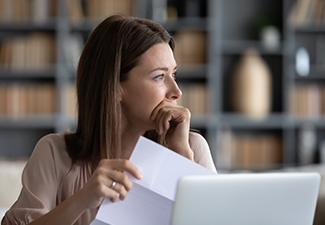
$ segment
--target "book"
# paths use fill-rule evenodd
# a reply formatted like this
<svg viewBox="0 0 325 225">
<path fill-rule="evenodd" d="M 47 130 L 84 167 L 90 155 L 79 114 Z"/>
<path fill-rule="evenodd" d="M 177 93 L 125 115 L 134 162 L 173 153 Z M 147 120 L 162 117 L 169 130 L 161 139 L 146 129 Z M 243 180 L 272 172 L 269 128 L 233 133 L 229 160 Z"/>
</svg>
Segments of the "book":
<svg viewBox="0 0 325 225">
<path fill-rule="evenodd" d="M 325 7 L 324 2 L 325 4 L 324 0 L 317 0 L 316 6 L 314 7 L 316 7 L 313 22 L 314 24 L 312 25 L 318 26 L 322 24 L 324 22 L 322 21 Z"/>
<path fill-rule="evenodd" d="M 179 87 L 180 88 L 182 92 L 182 97 L 176 101 L 179 103 L 177 104 L 183 106 L 189 109 L 193 115 L 205 115 L 207 114 L 208 106 L 208 100 L 207 87 L 205 83 L 183 83 L 185 84 L 180 84 Z"/>
<path fill-rule="evenodd" d="M 72 24 L 79 24 L 83 21 L 84 17 L 84 15 L 81 0 L 68 0 L 67 4 L 68 4 L 69 19 Z"/>
<path fill-rule="evenodd" d="M 38 24 L 46 23 L 46 22 L 50 21 L 51 17 L 52 17 L 51 12 L 51 10 L 54 10 L 57 1 L 47 0 L 32 0 L 30 4 L 31 4 L 31 11 L 32 11 L 30 20 L 35 23 Z"/>
<path fill-rule="evenodd" d="M 324 24 L 324 0 L 296 0 L 293 6 L 289 15 L 289 20 L 292 25 L 296 27 L 308 26 L 312 26 L 314 25 L 318 26 L 322 24 Z"/>
<path fill-rule="evenodd" d="M 316 84 L 310 84 L 306 85 L 297 85 L 290 88 L 289 93 L 290 99 L 289 104 L 289 111 L 291 115 L 295 118 L 300 119 L 307 119 L 312 120 L 319 119 L 324 113 L 325 106 L 324 91 L 324 87 Z"/>
<path fill-rule="evenodd" d="M 50 83 L 33 84 L 31 83 L 9 83 L 5 84 L 0 84 L 0 114 L 8 116 L 12 116 L 16 117 L 28 115 L 45 114 L 53 114 L 56 109 L 56 93 L 54 84 Z"/>
<path fill-rule="evenodd" d="M 227 169 L 235 169 L 256 170 L 260 170 L 269 169 L 278 164 L 282 163 L 282 156 L 283 152 L 282 141 L 280 137 L 273 134 L 236 134 L 227 128 L 226 130 L 221 133 L 222 137 L 221 144 L 222 149 L 221 150 L 220 161 L 222 161 L 222 165 Z"/>
<path fill-rule="evenodd" d="M 0 23 L 23 23 L 30 22 L 39 24 L 49 22 L 56 13 L 57 4 L 57 0 L 0 0 Z"/>
<path fill-rule="evenodd" d="M 11 47 L 12 43 L 9 39 L 4 39 L 6 40 L 3 40 L 0 46 L 0 63 L 1 69 L 9 69 L 10 65 L 11 52 L 12 46 Z"/>
<path fill-rule="evenodd" d="M 131 16 L 133 15 L 133 1 L 131 0 L 117 0 L 119 1 L 113 0 L 86 0 L 85 4 L 86 6 L 86 16 L 89 20 L 94 21 L 102 20 L 104 18 L 111 15 L 116 14 L 121 14 Z"/>
<path fill-rule="evenodd" d="M 179 65 L 186 64 L 205 64 L 206 62 L 207 54 L 206 45 L 207 39 L 206 32 L 196 30 L 184 29 L 183 30 L 179 30 L 174 36 L 175 41 L 176 45 L 174 52 L 176 61 Z"/>
<path fill-rule="evenodd" d="M 76 116 L 77 112 L 77 97 L 75 84 L 69 84 L 65 86 L 63 90 L 63 95 L 64 97 L 61 102 L 62 102 L 62 109 L 65 115 L 73 117 Z"/>
<path fill-rule="evenodd" d="M 53 35 L 41 32 L 34 32 L 25 36 L 21 36 L 15 37 L 11 39 L 4 39 L 0 47 L 0 63 L 3 69 L 9 69 L 15 71 L 19 71 L 30 70 L 34 71 L 45 70 L 50 69 L 55 62 L 55 56 L 56 52 L 55 43 L 55 39 Z"/>
</svg>

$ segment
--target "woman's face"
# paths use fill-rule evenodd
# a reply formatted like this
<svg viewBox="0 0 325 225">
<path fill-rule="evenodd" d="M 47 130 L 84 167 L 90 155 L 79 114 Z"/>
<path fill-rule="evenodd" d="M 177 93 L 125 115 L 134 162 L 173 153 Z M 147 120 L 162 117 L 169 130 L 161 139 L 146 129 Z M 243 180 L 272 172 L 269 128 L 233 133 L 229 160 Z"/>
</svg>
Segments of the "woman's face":
<svg viewBox="0 0 325 225">
<path fill-rule="evenodd" d="M 177 67 L 171 48 L 167 43 L 161 43 L 155 45 L 148 50 L 140 57 L 138 65 L 129 72 L 127 80 L 121 82 L 122 98 L 122 103 L 121 101 L 123 115 L 126 120 L 128 128 L 134 128 L 141 129 L 141 133 L 151 129 L 155 129 L 155 124 L 150 118 L 152 112 L 159 103 L 166 101 L 176 104 L 176 100 L 181 97 L 182 93 L 175 81 L 175 74 Z"/>
</svg>

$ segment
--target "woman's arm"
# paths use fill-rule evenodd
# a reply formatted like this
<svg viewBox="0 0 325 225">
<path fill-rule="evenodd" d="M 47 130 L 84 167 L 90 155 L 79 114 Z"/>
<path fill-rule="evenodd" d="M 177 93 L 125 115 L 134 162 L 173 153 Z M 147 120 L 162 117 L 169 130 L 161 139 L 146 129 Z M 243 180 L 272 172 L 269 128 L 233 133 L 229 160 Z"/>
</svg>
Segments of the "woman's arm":
<svg viewBox="0 0 325 225">
<path fill-rule="evenodd" d="M 141 173 L 132 163 L 127 160 L 120 159 L 112 160 L 105 159 L 101 161 L 98 167 L 86 185 L 78 192 L 63 202 L 48 213 L 29 224 L 34 225 L 42 224 L 53 225 L 58 225 L 56 224 L 65 225 L 74 224 L 77 219 L 88 209 L 93 208 L 97 208 L 101 204 L 105 197 L 109 197 L 113 203 L 119 199 L 124 200 L 126 197 L 127 193 L 132 187 L 132 183 L 128 176 L 122 171 L 127 171 L 136 178 L 141 179 Z M 115 180 L 116 184 L 114 187 L 110 187 Z"/>
<path fill-rule="evenodd" d="M 189 110 L 184 107 L 176 105 L 166 101 L 162 101 L 152 112 L 151 119 L 155 121 L 157 133 L 160 135 L 166 132 L 166 140 L 167 144 L 170 149 L 207 168 L 215 172 L 217 171 L 213 162 L 210 149 L 204 137 L 197 133 L 190 132 L 190 119 L 191 115 Z"/>
<path fill-rule="evenodd" d="M 32 222 L 31 221 L 30 225 L 44 224 L 51 225 L 63 224 L 61 225 L 67 224 L 71 225 L 75 223 L 76 221 L 82 214 L 86 209 L 82 207 L 82 200 L 79 196 L 79 192 L 64 201 L 55 208 L 43 216 Z"/>
<path fill-rule="evenodd" d="M 71 173 L 67 179 L 67 173 L 71 170 L 71 161 L 65 150 L 66 146 L 63 138 L 59 135 L 48 135 L 40 140 L 37 144 L 24 170 L 22 177 L 22 182 L 23 186 L 22 191 L 18 199 L 5 215 L 2 221 L 2 225 L 9 224 L 72 224 L 88 209 L 93 209 L 97 208 L 105 197 L 109 197 L 114 202 L 119 198 L 123 200 L 132 186 L 132 183 L 127 175 L 122 171 L 127 171 L 133 176 L 140 179 L 141 175 L 139 171 L 133 164 L 126 160 L 114 159 L 116 160 L 102 160 L 86 184 L 73 184 L 79 178 L 75 177 L 81 174 L 79 170 Z M 62 185 L 63 178 L 68 182 L 72 182 L 70 186 Z M 117 184 L 111 189 L 111 185 L 114 180 Z M 86 218 L 91 219 L 87 216 Z"/>
</svg>

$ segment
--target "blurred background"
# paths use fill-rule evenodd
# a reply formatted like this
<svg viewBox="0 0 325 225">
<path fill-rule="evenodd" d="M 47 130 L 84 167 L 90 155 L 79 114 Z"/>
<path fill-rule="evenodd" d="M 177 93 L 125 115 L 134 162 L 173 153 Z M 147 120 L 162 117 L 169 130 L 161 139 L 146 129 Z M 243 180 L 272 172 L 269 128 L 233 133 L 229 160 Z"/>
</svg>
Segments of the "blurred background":
<svg viewBox="0 0 325 225">
<path fill-rule="evenodd" d="M 184 94 L 178 103 L 189 108 L 192 113 L 191 127 L 199 130 L 208 140 L 217 169 L 221 173 L 244 172 L 295 171 L 325 171 L 325 89 L 325 0 L 126 0 L 0 0 L 0 167 L 2 171 L 1 186 L 4 179 L 8 187 L 14 187 L 9 181 L 12 177 L 8 169 L 17 162 L 17 167 L 11 171 L 20 171 L 40 137 L 50 133 L 75 129 L 76 113 L 75 80 L 78 58 L 91 31 L 105 17 L 114 14 L 122 14 L 151 19 L 163 25 L 173 36 L 176 42 L 175 56 L 179 67 L 177 81 Z M 2 200 L 0 195 L 0 202 L 11 203 L 12 199 Z"/>
</svg>

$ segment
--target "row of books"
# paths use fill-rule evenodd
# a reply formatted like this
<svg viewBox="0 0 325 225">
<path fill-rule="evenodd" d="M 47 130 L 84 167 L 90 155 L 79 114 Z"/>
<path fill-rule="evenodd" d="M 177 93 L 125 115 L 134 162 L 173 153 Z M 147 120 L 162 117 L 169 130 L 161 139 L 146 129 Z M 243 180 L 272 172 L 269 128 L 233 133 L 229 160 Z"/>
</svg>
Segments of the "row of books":
<svg viewBox="0 0 325 225">
<path fill-rule="evenodd" d="M 182 92 L 182 96 L 181 98 L 177 100 L 178 105 L 182 105 L 190 110 L 192 115 L 204 115 L 207 113 L 208 109 L 208 96 L 206 84 L 202 83 L 189 83 L 187 84 L 183 84 L 179 85 L 179 89 L 180 88 Z"/>
<path fill-rule="evenodd" d="M 75 84 L 69 84 L 64 87 L 62 92 L 64 97 L 61 101 L 62 111 L 64 114 L 70 117 L 75 117 L 77 114 L 77 101 L 76 88 Z"/>
<path fill-rule="evenodd" d="M 29 114 L 47 112 L 53 111 L 55 107 L 53 107 L 55 101 L 51 101 L 54 99 L 54 84 L 2 84 L 0 86 L 0 113 L 9 115 L 14 114 Z M 294 117 L 301 118 L 318 118 L 325 114 L 325 87 L 314 85 L 305 85 L 303 86 L 297 86 L 292 89 L 290 93 L 290 112 Z M 178 104 L 183 106 L 189 108 L 193 115 L 205 115 L 208 110 L 208 103 L 209 99 L 206 84 L 204 83 L 185 83 L 179 85 L 183 94 L 181 98 L 177 100 Z M 62 109 L 65 114 L 75 115 L 77 102 L 75 86 L 73 83 L 63 88 L 63 92 Z"/>
<path fill-rule="evenodd" d="M 325 23 L 325 0 L 296 0 L 291 11 L 290 16 L 290 20 L 291 24 L 298 27 L 301 26 L 315 26 L 324 25 Z"/>
<path fill-rule="evenodd" d="M 49 21 L 56 16 L 57 0 L 0 0 L 0 23 L 24 23 L 28 22 L 39 23 L 44 23 Z"/>
<path fill-rule="evenodd" d="M 297 118 L 303 118 L 316 119 L 320 117 L 325 115 L 325 86 L 320 86 L 316 84 L 311 84 L 307 85 L 299 85 L 295 86 L 290 89 L 290 93 L 289 101 L 290 105 L 289 109 L 291 114 L 292 115 Z"/>
<path fill-rule="evenodd" d="M 183 29 L 185 30 L 179 30 L 174 36 L 176 44 L 174 52 L 175 54 L 175 58 L 178 64 L 202 64 L 206 63 L 207 59 L 207 37 L 206 32 L 202 31 L 194 30 L 189 30 Z"/>
<path fill-rule="evenodd" d="M 57 16 L 58 0 L 0 0 L 0 23 L 23 23 L 30 22 L 38 24 L 41 23 L 45 23 L 53 20 Z M 67 0 L 62 3 L 67 4 L 70 21 L 78 23 L 83 22 L 85 18 L 99 20 L 110 15 L 115 14 L 133 15 L 133 0 Z"/>
<path fill-rule="evenodd" d="M 237 169 L 258 170 L 269 169 L 283 162 L 283 152 L 282 141 L 281 137 L 277 136 L 273 134 L 234 134 L 232 131 L 228 130 L 222 133 L 222 138 L 221 153 L 222 158 L 221 162 L 226 169 Z"/>
<path fill-rule="evenodd" d="M 0 114 L 10 116 L 20 116 L 40 114 L 51 114 L 55 112 L 56 106 L 56 94 L 55 87 L 52 83 L 32 84 L 0 84 Z"/>
<path fill-rule="evenodd" d="M 86 1 L 78 0 L 68 0 L 69 17 L 71 22 L 77 24 L 83 22 L 85 18 L 92 20 L 100 20 L 110 15 L 117 14 L 129 15 L 133 15 L 133 0 L 84 0 Z"/>
<path fill-rule="evenodd" d="M 0 65 L 2 69 L 8 69 L 21 71 L 30 70 L 34 71 L 37 70 L 42 70 L 46 69 L 54 64 L 56 55 L 55 40 L 54 35 L 39 32 L 35 32 L 22 37 L 17 37 L 4 39 L 1 43 L 0 48 Z"/>
</svg>

